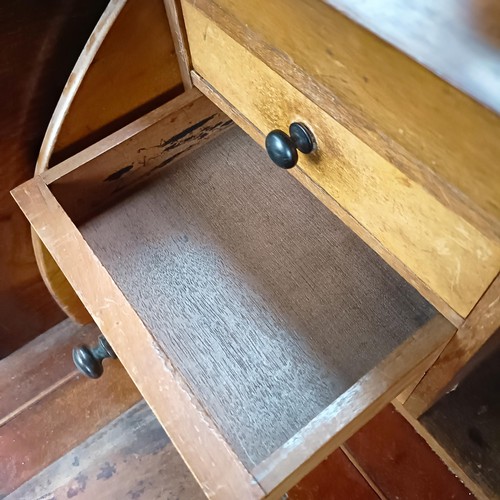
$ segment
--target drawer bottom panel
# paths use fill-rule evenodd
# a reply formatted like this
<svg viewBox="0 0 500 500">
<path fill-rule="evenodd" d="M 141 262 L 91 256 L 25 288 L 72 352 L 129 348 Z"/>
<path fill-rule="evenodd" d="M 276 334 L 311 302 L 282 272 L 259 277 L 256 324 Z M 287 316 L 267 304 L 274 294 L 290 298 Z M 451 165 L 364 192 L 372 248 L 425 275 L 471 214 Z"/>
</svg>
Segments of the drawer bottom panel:
<svg viewBox="0 0 500 500">
<path fill-rule="evenodd" d="M 274 167 L 260 148 L 240 130 L 231 131 L 182 161 L 155 182 L 80 228 L 83 236 L 150 331 L 183 375 L 246 467 L 255 466 L 285 442 L 433 316 L 434 309 L 309 192 L 284 171 Z"/>
</svg>

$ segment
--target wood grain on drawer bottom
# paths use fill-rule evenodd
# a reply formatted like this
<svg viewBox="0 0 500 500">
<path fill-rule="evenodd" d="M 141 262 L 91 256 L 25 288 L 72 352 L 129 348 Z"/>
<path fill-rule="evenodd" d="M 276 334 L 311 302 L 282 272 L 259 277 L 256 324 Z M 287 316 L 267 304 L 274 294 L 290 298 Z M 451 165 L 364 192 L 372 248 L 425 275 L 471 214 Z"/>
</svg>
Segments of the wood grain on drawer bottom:
<svg viewBox="0 0 500 500">
<path fill-rule="evenodd" d="M 496 275 L 500 266 L 500 247 L 497 241 L 491 240 L 451 210 L 440 203 L 417 183 L 413 181 L 363 143 L 237 42 L 190 4 L 184 2 L 183 6 L 194 67 L 196 71 L 264 134 L 276 128 L 286 130 L 292 121 L 304 121 L 313 131 L 318 144 L 318 152 L 300 158 L 300 168 L 345 209 L 412 273 L 463 317 L 468 314 Z"/>
</svg>

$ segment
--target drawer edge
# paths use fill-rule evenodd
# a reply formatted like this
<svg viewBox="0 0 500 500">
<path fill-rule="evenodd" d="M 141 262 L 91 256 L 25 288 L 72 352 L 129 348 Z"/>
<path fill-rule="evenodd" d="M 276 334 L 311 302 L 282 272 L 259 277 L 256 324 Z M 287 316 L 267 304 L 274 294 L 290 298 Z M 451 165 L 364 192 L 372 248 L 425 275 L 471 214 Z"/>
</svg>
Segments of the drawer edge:
<svg viewBox="0 0 500 500">
<path fill-rule="evenodd" d="M 236 456 L 193 395 L 191 391 L 100 262 L 42 179 L 37 176 L 12 191 L 12 195 L 84 304 L 126 368 L 130 376 L 169 435 L 175 446 L 208 497 L 227 498 L 262 498 L 264 493 L 253 477 Z M 159 384 L 166 390 L 157 391 Z M 198 433 L 193 440 L 193 430 Z M 199 452 L 200 446 L 204 451 L 203 455 Z"/>
<path fill-rule="evenodd" d="M 288 490 L 352 435 L 394 398 L 417 376 L 427 368 L 428 356 L 433 352 L 448 343 L 456 329 L 441 315 L 437 315 L 394 351 L 384 360 L 364 376 L 287 442 L 251 471 L 253 475 L 269 496 L 277 498 Z"/>
</svg>

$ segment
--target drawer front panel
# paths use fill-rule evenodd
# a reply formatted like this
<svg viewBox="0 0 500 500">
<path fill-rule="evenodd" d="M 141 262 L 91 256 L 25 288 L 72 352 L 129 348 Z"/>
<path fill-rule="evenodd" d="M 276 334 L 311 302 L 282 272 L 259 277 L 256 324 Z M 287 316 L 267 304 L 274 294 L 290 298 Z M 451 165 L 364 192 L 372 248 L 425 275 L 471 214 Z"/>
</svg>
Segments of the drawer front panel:
<svg viewBox="0 0 500 500">
<path fill-rule="evenodd" d="M 318 147 L 317 152 L 300 158 L 299 166 L 309 178 L 331 196 L 380 242 L 387 251 L 398 259 L 427 286 L 462 316 L 467 315 L 497 274 L 500 262 L 500 249 L 498 243 L 488 238 L 466 221 L 438 201 L 421 186 L 379 155 L 323 111 L 251 53 L 225 33 L 220 27 L 191 5 L 184 2 L 183 6 L 194 69 L 228 101 L 264 134 L 276 128 L 286 130 L 292 121 L 304 122 L 314 133 Z"/>
</svg>

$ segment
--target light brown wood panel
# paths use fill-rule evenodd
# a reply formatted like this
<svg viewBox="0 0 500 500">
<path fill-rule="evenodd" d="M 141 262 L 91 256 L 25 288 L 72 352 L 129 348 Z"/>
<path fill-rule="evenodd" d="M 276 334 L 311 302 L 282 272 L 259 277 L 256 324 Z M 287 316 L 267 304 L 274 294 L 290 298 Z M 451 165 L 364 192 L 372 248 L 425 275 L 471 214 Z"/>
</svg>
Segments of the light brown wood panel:
<svg viewBox="0 0 500 500">
<path fill-rule="evenodd" d="M 328 1 L 312 0 L 280 0 L 272 2 L 250 0 L 242 3 L 236 0 L 197 0 L 190 2 L 216 20 L 224 30 L 386 159 L 460 215 L 486 233 L 500 235 L 500 167 L 497 159 L 500 155 L 500 117 L 462 93 L 400 51 L 333 8 L 341 4 L 345 10 L 364 10 L 361 2 Z M 476 39 L 464 42 L 477 65 L 475 70 L 490 74 L 499 58 L 496 48 L 490 48 L 490 62 L 475 56 L 477 35 L 470 28 L 472 15 L 454 15 L 463 5 L 449 7 L 450 2 L 433 2 L 431 9 L 423 2 L 395 2 L 371 2 L 370 30 L 384 32 L 384 21 L 394 15 L 394 9 L 399 7 L 399 15 L 404 19 L 399 26 L 390 25 L 394 31 L 409 22 L 418 35 L 408 34 L 406 38 L 413 37 L 415 46 L 426 44 L 418 33 L 425 26 L 439 34 L 450 32 L 449 38 L 465 35 Z M 469 8 L 479 16 L 488 10 L 484 2 L 476 2 Z M 443 68 L 434 69 L 438 75 L 446 74 L 446 68 L 453 67 L 448 58 L 442 57 Z M 406 47 L 417 60 L 421 60 L 414 46 Z M 459 50 L 455 67 L 463 68 Z M 490 83 L 494 90 L 499 84 L 496 76 Z M 446 17 L 453 17 L 452 26 L 447 26 Z"/>
<path fill-rule="evenodd" d="M 497 277 L 463 324 L 409 397 L 405 403 L 405 409 L 416 418 L 428 409 L 448 389 L 458 382 L 464 374 L 463 369 L 500 327 L 500 277 Z"/>
<path fill-rule="evenodd" d="M 228 35 L 217 25 L 196 8 L 185 2 L 184 10 L 194 69 L 264 134 L 276 128 L 286 130 L 292 121 L 303 121 L 312 129 L 318 145 L 317 152 L 300 158 L 299 166 L 309 178 L 337 201 L 391 253 L 396 257 L 429 288 L 463 317 L 469 313 L 496 275 L 500 266 L 500 243 L 495 239 L 490 239 L 431 195 L 419 184 L 408 177 L 361 141 Z"/>
<path fill-rule="evenodd" d="M 440 297 L 416 276 L 408 270 L 406 266 L 386 249 L 376 238 L 320 186 L 308 177 L 306 173 L 299 168 L 294 168 L 288 171 L 294 177 L 312 193 L 340 219 L 397 271 L 439 310 L 449 321 L 457 327 L 463 323 L 463 318 L 459 315 Z M 258 143 L 264 148 L 265 136 L 261 131 L 224 98 L 210 85 L 193 70 L 192 77 L 194 85 L 198 88 L 218 106 L 228 116 Z"/>
</svg>

